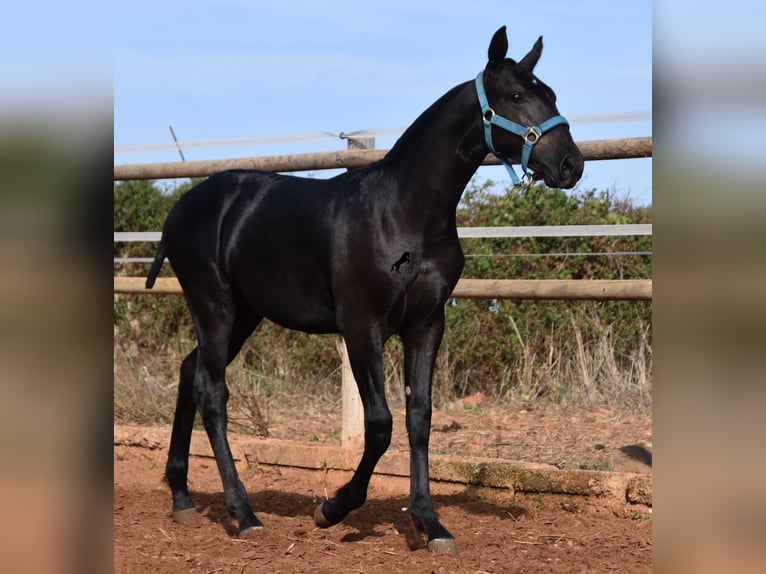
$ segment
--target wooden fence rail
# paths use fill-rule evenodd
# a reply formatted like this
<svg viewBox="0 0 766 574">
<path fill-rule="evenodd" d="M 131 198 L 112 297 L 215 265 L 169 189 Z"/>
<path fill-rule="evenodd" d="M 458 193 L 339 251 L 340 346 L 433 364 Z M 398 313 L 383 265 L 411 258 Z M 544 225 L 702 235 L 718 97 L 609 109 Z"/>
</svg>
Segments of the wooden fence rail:
<svg viewBox="0 0 766 574">
<path fill-rule="evenodd" d="M 114 180 L 134 180 L 203 177 L 231 169 L 258 169 L 279 172 L 306 171 L 345 168 L 356 168 L 365 166 L 384 157 L 388 150 L 371 149 L 367 150 L 350 149 L 338 151 L 217 160 L 114 165 Z M 635 137 L 609 140 L 591 140 L 576 142 L 586 160 L 596 160 L 642 158 L 652 156 L 652 137 Z M 499 161 L 492 155 L 488 155 L 483 165 L 499 165 Z"/>
<path fill-rule="evenodd" d="M 460 298 L 561 300 L 652 300 L 652 280 L 522 280 L 500 279 L 460 279 L 451 297 Z M 162 295 L 183 293 L 177 278 L 167 277 L 159 277 L 151 291 L 144 288 L 145 277 L 114 277 L 114 293 L 127 294 L 153 294 Z"/>
</svg>

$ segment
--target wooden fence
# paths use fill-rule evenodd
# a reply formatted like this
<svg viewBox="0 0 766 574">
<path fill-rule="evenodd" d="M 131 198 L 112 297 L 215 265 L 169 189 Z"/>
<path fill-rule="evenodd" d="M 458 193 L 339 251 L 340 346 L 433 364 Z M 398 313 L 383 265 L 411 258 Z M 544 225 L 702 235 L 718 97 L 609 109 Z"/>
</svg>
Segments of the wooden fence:
<svg viewBox="0 0 766 574">
<path fill-rule="evenodd" d="M 307 171 L 344 168 L 351 169 L 365 166 L 382 158 L 388 150 L 365 149 L 351 149 L 342 151 L 203 161 L 118 165 L 114 167 L 114 180 L 166 179 L 170 178 L 203 177 L 229 169 L 259 169 L 278 172 Z M 652 279 L 640 280 L 526 280 L 460 279 L 451 297 L 462 298 L 576 300 L 652 300 Z M 342 359 L 342 393 L 343 401 L 342 443 L 346 446 L 355 446 L 363 438 L 363 418 L 361 405 L 348 361 L 345 346 L 339 342 L 338 349 Z M 595 140 L 576 142 L 586 161 L 652 157 L 652 137 L 637 137 L 611 140 Z M 114 294 L 182 294 L 182 289 L 175 278 L 159 277 L 151 291 L 144 287 L 145 277 L 114 277 Z M 493 155 L 488 155 L 483 165 L 500 165 Z"/>
<path fill-rule="evenodd" d="M 460 279 L 451 296 L 455 298 L 518 299 L 559 300 L 652 300 L 652 280 L 523 280 L 501 279 L 465 279 Z M 177 279 L 170 277 L 159 277 L 151 291 L 144 287 L 145 277 L 116 276 L 114 280 L 114 293 L 133 294 L 177 295 L 183 293 Z"/>
<path fill-rule="evenodd" d="M 215 173 L 231 169 L 257 169 L 280 172 L 308 171 L 344 168 L 351 169 L 365 166 L 384 157 L 388 150 L 379 149 L 361 150 L 357 148 L 342 151 L 267 156 L 221 160 L 118 165 L 114 167 L 114 180 L 161 179 L 210 176 Z M 643 158 L 652 156 L 652 137 L 635 137 L 610 140 L 592 140 L 576 142 L 584 157 L 587 161 L 614 159 Z M 483 165 L 500 165 L 499 161 L 492 155 L 488 155 Z"/>
</svg>

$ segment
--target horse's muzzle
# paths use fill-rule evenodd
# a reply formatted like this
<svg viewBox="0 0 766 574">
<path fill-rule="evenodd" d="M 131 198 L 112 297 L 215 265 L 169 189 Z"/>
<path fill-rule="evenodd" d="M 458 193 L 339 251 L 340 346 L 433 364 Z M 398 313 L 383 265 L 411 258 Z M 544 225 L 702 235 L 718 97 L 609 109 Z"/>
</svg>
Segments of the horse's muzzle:
<svg viewBox="0 0 766 574">
<path fill-rule="evenodd" d="M 558 170 L 558 174 L 549 173 L 547 169 L 544 177 L 546 185 L 557 188 L 568 189 L 574 187 L 581 177 L 584 169 L 584 160 L 581 153 L 571 155 L 567 155 L 561 160 Z"/>
</svg>

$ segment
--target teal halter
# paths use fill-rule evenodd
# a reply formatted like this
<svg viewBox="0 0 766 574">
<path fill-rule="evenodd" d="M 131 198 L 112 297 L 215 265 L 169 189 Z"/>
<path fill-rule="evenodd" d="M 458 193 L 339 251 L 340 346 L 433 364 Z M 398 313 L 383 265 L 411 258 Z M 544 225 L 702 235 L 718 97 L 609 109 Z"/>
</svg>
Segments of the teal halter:
<svg viewBox="0 0 766 574">
<path fill-rule="evenodd" d="M 483 71 L 477 75 L 475 82 L 476 89 L 481 109 L 484 127 L 485 142 L 488 148 L 501 162 L 506 168 L 514 184 L 519 184 L 520 180 L 508 159 L 497 152 L 493 144 L 491 130 L 493 125 L 519 136 L 524 140 L 521 158 L 522 178 L 527 178 L 531 181 L 531 175 L 528 169 L 528 162 L 534 145 L 546 132 L 559 125 L 569 125 L 566 119 L 559 115 L 554 116 L 533 127 L 526 127 L 505 118 L 496 114 L 493 109 L 489 106 L 483 83 Z"/>
</svg>

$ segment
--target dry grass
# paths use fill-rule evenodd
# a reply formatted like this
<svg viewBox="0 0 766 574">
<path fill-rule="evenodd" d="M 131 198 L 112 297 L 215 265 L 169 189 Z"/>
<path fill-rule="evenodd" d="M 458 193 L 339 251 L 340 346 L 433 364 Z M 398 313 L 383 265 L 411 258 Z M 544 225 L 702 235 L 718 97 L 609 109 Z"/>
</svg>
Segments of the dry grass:
<svg viewBox="0 0 766 574">
<path fill-rule="evenodd" d="M 523 342 L 523 337 L 514 323 L 514 330 L 522 345 L 522 351 L 514 365 L 506 371 L 501 389 L 507 389 L 511 397 L 526 400 L 545 397 L 557 404 L 570 404 L 589 407 L 607 407 L 651 411 L 651 388 L 652 352 L 648 337 L 648 327 L 641 330 L 637 335 L 633 352 L 627 357 L 618 357 L 615 351 L 611 326 L 604 324 L 594 313 L 592 320 L 599 326 L 599 336 L 586 341 L 581 329 L 576 325 L 574 315 L 570 315 L 573 336 L 568 340 L 552 340 L 545 354 L 538 354 Z"/>
<path fill-rule="evenodd" d="M 227 380 L 230 392 L 228 413 L 229 425 L 231 429 L 244 434 L 254 434 L 258 436 L 267 437 L 269 433 L 269 403 L 265 399 L 263 385 L 263 376 L 256 372 L 246 369 L 241 359 L 237 359 L 227 371 Z"/>
<path fill-rule="evenodd" d="M 159 356 L 151 353 L 136 353 L 135 349 L 126 350 L 116 343 L 114 349 L 114 417 L 118 422 L 141 424 L 171 424 L 174 412 L 178 386 L 178 371 L 185 354 L 174 351 Z M 232 430 L 244 434 L 268 436 L 269 408 L 259 381 L 263 379 L 258 374 L 244 368 L 241 360 L 236 360 L 227 370 L 227 381 L 230 393 L 228 408 L 229 425 Z"/>
<path fill-rule="evenodd" d="M 575 336 L 575 347 L 570 368 L 574 380 L 570 384 L 573 394 L 578 392 L 583 396 L 577 401 L 586 404 L 605 404 L 611 407 L 651 409 L 651 381 L 652 355 L 647 336 L 648 328 L 641 329 L 637 334 L 636 344 L 631 355 L 622 359 L 615 354 L 611 326 L 600 324 L 600 336 L 586 345 L 581 332 L 573 322 Z"/>
<path fill-rule="evenodd" d="M 597 326 L 598 336 L 587 339 L 576 323 L 574 313 L 570 314 L 572 329 L 568 339 L 556 339 L 553 333 L 547 338 L 550 342 L 543 351 L 528 344 L 512 317 L 508 317 L 521 349 L 511 362 L 489 382 L 476 381 L 471 372 L 456 373 L 450 361 L 449 350 L 444 346 L 440 352 L 434 379 L 434 400 L 436 404 L 446 404 L 475 392 L 477 388 L 495 401 L 544 400 L 557 404 L 597 408 L 606 407 L 650 412 L 652 403 L 652 351 L 649 336 L 650 326 L 643 326 L 636 334 L 635 343 L 629 356 L 618 356 L 611 326 L 603 323 L 594 311 L 590 320 Z"/>
<path fill-rule="evenodd" d="M 527 341 L 512 317 L 510 323 L 520 349 L 500 371 L 488 373 L 484 365 L 458 369 L 451 357 L 449 345 L 443 344 L 437 359 L 433 385 L 433 399 L 436 406 L 448 404 L 480 391 L 495 403 L 537 400 L 559 405 L 571 405 L 596 408 L 601 407 L 650 412 L 652 388 L 652 354 L 649 325 L 640 325 L 627 357 L 617 355 L 612 326 L 602 321 L 594 310 L 591 314 L 587 337 L 570 310 L 568 335 L 548 333 L 545 346 Z M 330 339 L 325 340 L 305 357 L 294 351 L 301 348 L 301 339 L 291 351 L 282 341 L 274 341 L 273 332 L 267 330 L 247 345 L 226 371 L 230 391 L 229 418 L 232 429 L 244 433 L 267 436 L 271 401 L 284 401 L 286 397 L 336 404 L 340 401 L 340 366 L 332 356 L 335 346 Z M 143 349 L 132 341 L 137 331 L 115 327 L 114 365 L 114 412 L 116 421 L 144 424 L 170 423 L 174 412 L 180 362 L 195 343 L 185 339 L 166 341 L 160 351 Z M 397 337 L 386 343 L 384 362 L 385 392 L 392 409 L 404 407 L 403 347 Z M 319 356 L 323 357 L 325 365 L 307 375 Z"/>
<path fill-rule="evenodd" d="M 168 423 L 172 421 L 177 391 L 177 382 L 170 379 L 171 367 L 169 358 L 162 358 L 148 354 L 139 354 L 130 348 L 126 349 L 115 341 L 114 350 L 114 393 L 113 398 L 114 416 L 117 421 L 144 424 Z"/>
</svg>

